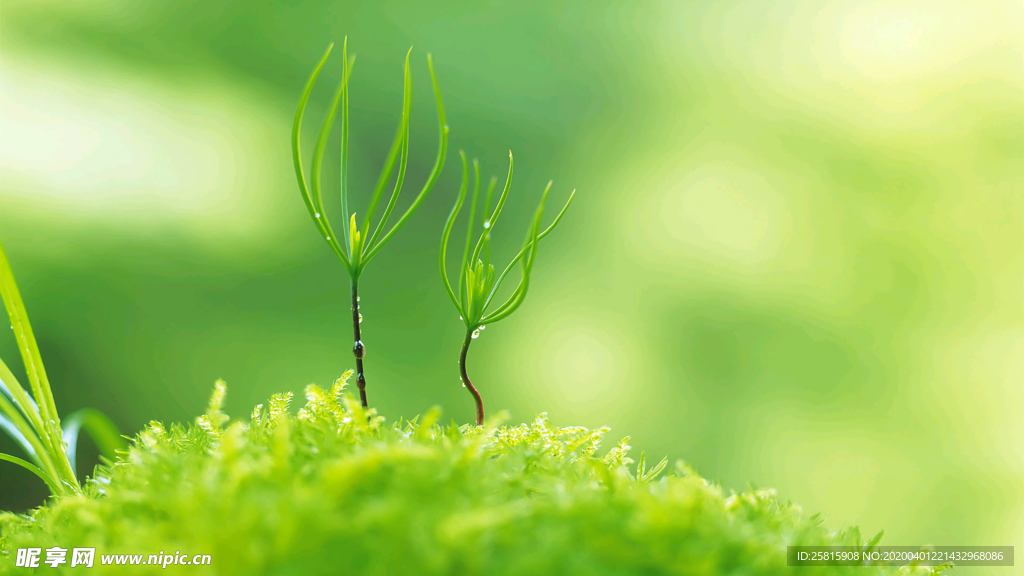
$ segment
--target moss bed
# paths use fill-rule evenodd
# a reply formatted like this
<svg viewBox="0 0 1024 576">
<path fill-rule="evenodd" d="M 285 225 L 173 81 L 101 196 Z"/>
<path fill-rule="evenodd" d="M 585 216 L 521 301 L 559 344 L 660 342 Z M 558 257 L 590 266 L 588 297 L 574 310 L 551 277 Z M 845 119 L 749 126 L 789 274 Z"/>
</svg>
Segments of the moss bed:
<svg viewBox="0 0 1024 576">
<path fill-rule="evenodd" d="M 683 463 L 653 465 L 629 458 L 628 438 L 602 450 L 603 429 L 552 426 L 543 414 L 528 425 L 441 426 L 437 409 L 416 419 L 388 424 L 345 394 L 343 378 L 329 390 L 309 385 L 303 408 L 289 412 L 290 395 L 275 395 L 266 407 L 256 406 L 249 421 L 230 421 L 221 409 L 226 388 L 218 382 L 208 412 L 186 426 L 151 423 L 114 462 L 97 467 L 82 496 L 54 499 L 27 515 L 0 514 L 0 573 L 30 574 L 33 570 L 14 566 L 17 549 L 49 548 L 95 547 L 94 568 L 39 565 L 35 573 L 84 573 L 292 574 L 625 575 L 896 574 L 896 569 L 876 567 L 787 567 L 786 545 L 862 545 L 857 529 L 834 531 L 769 490 L 729 492 L 699 476 Z M 146 565 L 149 555 L 210 555 L 209 565 Z M 141 555 L 141 565 L 102 565 L 101 555 Z M 915 568 L 900 573 L 930 574 L 929 568 Z"/>
</svg>

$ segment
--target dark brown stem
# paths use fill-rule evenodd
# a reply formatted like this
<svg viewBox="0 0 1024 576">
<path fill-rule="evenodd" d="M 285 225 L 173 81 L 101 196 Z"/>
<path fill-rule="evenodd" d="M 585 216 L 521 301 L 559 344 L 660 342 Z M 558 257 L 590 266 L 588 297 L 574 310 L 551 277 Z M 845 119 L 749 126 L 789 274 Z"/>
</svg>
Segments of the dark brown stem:
<svg viewBox="0 0 1024 576">
<path fill-rule="evenodd" d="M 351 291 L 353 320 L 354 340 L 354 345 L 353 352 L 356 360 L 357 376 L 357 385 L 360 395 L 361 403 L 364 408 L 368 407 L 367 397 L 365 389 L 366 387 L 363 364 L 363 357 L 365 352 L 365 348 L 361 340 L 360 331 L 360 323 L 359 300 L 357 288 L 357 282 L 353 279 Z"/>
<path fill-rule="evenodd" d="M 473 396 L 476 404 L 476 422 L 479 427 L 484 424 L 484 410 L 482 400 L 480 394 L 471 382 L 466 371 L 466 363 L 467 353 L 469 346 L 472 341 L 472 329 L 467 334 L 461 350 L 459 365 L 460 365 L 461 377 L 464 385 L 470 392 Z"/>
</svg>

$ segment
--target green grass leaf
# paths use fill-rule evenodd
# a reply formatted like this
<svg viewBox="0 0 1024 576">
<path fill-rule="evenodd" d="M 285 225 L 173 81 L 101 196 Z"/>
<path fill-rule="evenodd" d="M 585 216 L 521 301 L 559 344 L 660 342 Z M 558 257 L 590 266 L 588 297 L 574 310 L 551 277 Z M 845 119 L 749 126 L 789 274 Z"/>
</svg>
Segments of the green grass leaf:
<svg viewBox="0 0 1024 576">
<path fill-rule="evenodd" d="M 76 457 L 77 443 L 80 431 L 85 430 L 96 444 L 100 454 L 110 459 L 115 459 L 117 451 L 125 449 L 127 445 L 122 437 L 118 428 L 112 420 L 100 411 L 90 408 L 85 408 L 72 413 L 63 422 L 63 435 L 64 441 L 67 445 L 67 456 L 77 474 Z"/>
<path fill-rule="evenodd" d="M 37 466 L 20 458 L 3 453 L 0 453 L 0 460 L 10 462 L 20 466 L 33 473 L 45 482 L 48 486 L 53 494 L 57 495 L 65 493 L 65 489 L 52 478 Z"/>
<path fill-rule="evenodd" d="M 30 405 L 24 390 L 17 382 L 13 380 L 13 376 L 4 379 L 20 409 L 29 416 L 38 432 L 42 431 L 45 421 L 53 420 L 59 422 L 56 407 L 35 338 L 19 291 L 15 282 L 11 268 L 1 244 L 0 246 L 0 297 L 3 301 L 22 357 L 34 398 L 38 405 L 38 412 Z M 37 412 L 40 418 L 34 418 Z"/>
<path fill-rule="evenodd" d="M 33 393 L 34 398 L 30 398 L 6 365 L 0 359 L 0 381 L 18 409 L 27 419 L 33 430 L 21 430 L 27 441 L 35 435 L 41 446 L 39 463 L 43 464 L 61 489 L 58 493 L 63 493 L 65 484 L 76 492 L 80 488 L 65 451 L 60 432 L 60 421 L 38 347 L 19 291 L 2 245 L 0 245 L 0 296 L 3 300 L 19 347 Z M 6 416 L 14 424 L 23 429 L 11 406 L 4 410 Z"/>
</svg>

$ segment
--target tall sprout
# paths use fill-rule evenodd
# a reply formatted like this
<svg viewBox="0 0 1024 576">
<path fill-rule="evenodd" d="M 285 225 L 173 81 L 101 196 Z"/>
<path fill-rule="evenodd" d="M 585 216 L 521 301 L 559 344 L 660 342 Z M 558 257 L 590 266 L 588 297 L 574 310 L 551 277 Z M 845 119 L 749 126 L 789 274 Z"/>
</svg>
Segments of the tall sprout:
<svg viewBox="0 0 1024 576">
<path fill-rule="evenodd" d="M 75 450 L 80 430 L 84 429 L 93 437 L 102 455 L 111 458 L 124 444 L 115 425 L 104 414 L 92 409 L 84 409 L 71 414 L 62 425 L 32 328 L 12 271 L 1 244 L 0 247 L 0 293 L 24 364 L 31 395 L 23 387 L 5 363 L 0 358 L 0 428 L 17 442 L 27 459 L 0 452 L 0 459 L 20 466 L 45 481 L 54 497 L 81 493 L 81 488 L 75 469 Z"/>
<path fill-rule="evenodd" d="M 506 182 L 493 213 L 482 222 L 482 230 L 478 239 L 473 243 L 478 201 L 480 190 L 480 174 L 478 160 L 473 160 L 474 186 L 469 212 L 468 225 L 457 285 L 454 290 L 447 273 L 446 258 L 447 245 L 452 228 L 466 197 L 469 179 L 466 155 L 460 150 L 463 168 L 461 184 L 456 202 L 446 221 L 441 240 L 439 266 L 445 289 L 460 314 L 466 328 L 466 332 L 459 359 L 460 373 L 463 384 L 473 396 L 476 406 L 476 419 L 478 426 L 484 423 L 484 409 L 481 396 L 467 374 L 466 362 L 469 346 L 486 326 L 509 316 L 522 304 L 527 292 L 539 242 L 557 226 L 574 198 L 575 189 L 570 195 L 565 205 L 547 228 L 541 231 L 540 227 L 545 201 L 553 182 L 548 182 L 534 215 L 523 247 L 499 275 L 495 276 L 495 269 L 490 258 L 490 238 L 510 190 L 513 168 L 513 156 L 509 151 L 509 167 Z M 522 276 L 518 285 L 505 302 L 492 310 L 491 306 L 504 280 L 517 262 L 521 263 Z M 485 197 L 482 216 L 486 217 L 497 180 L 492 178 Z"/>
<path fill-rule="evenodd" d="M 365 347 L 361 339 L 358 283 L 361 273 L 376 254 L 404 225 L 420 206 L 436 183 L 446 158 L 448 130 L 442 99 L 429 53 L 427 59 L 438 111 L 439 143 L 437 156 L 432 170 L 420 192 L 397 222 L 385 234 L 384 229 L 394 209 L 405 178 L 409 145 L 409 123 L 412 95 L 412 80 L 409 65 L 410 49 L 405 58 L 403 104 L 398 128 L 360 225 L 355 213 L 349 213 L 348 185 L 348 153 L 349 141 L 348 80 L 356 58 L 348 58 L 346 37 L 343 47 L 343 66 L 342 77 L 318 136 L 312 158 L 310 187 L 306 183 L 299 143 L 302 117 L 316 81 L 333 48 L 331 44 L 311 75 L 300 98 L 293 124 L 292 139 L 293 160 L 301 194 L 311 217 L 317 229 L 348 271 L 351 283 L 351 305 L 357 380 L 362 406 L 367 407 L 366 384 L 363 362 Z M 325 148 L 340 106 L 341 112 L 341 169 L 340 180 L 342 241 L 335 233 L 322 206 L 321 173 Z M 399 164 L 395 185 L 381 217 L 371 231 L 372 222 L 394 171 L 396 160 Z"/>
</svg>

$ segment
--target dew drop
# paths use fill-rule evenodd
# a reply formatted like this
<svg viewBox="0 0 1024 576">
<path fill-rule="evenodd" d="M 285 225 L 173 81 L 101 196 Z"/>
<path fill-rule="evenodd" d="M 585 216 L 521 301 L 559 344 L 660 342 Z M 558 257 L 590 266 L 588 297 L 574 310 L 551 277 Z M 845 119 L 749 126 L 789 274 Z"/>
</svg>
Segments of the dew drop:
<svg viewBox="0 0 1024 576">
<path fill-rule="evenodd" d="M 481 325 L 478 330 L 480 330 L 481 331 L 486 329 L 486 327 L 485 325 Z"/>
<path fill-rule="evenodd" d="M 489 220 L 487 222 L 486 220 L 483 224 L 484 229 L 489 229 L 491 226 L 491 224 Z"/>
<path fill-rule="evenodd" d="M 363 317 L 361 313 L 360 313 L 358 317 L 358 321 L 360 324 L 363 320 Z"/>
<path fill-rule="evenodd" d="M 361 340 L 357 340 L 354 345 L 353 352 L 356 358 L 364 358 L 365 348 Z"/>
<path fill-rule="evenodd" d="M 326 240 L 330 241 L 331 238 L 328 236 L 327 235 Z"/>
<path fill-rule="evenodd" d="M 361 301 L 361 297 L 357 296 L 356 300 L 357 302 Z"/>
<path fill-rule="evenodd" d="M 478 338 L 480 335 L 480 331 L 481 330 L 478 329 L 474 330 L 471 336 L 474 339 Z"/>
<path fill-rule="evenodd" d="M 460 315 L 459 318 L 461 320 L 463 320 L 463 316 Z"/>
<path fill-rule="evenodd" d="M 316 214 L 315 212 L 315 217 L 319 219 L 320 217 L 321 219 L 321 215 L 318 211 Z"/>
</svg>

